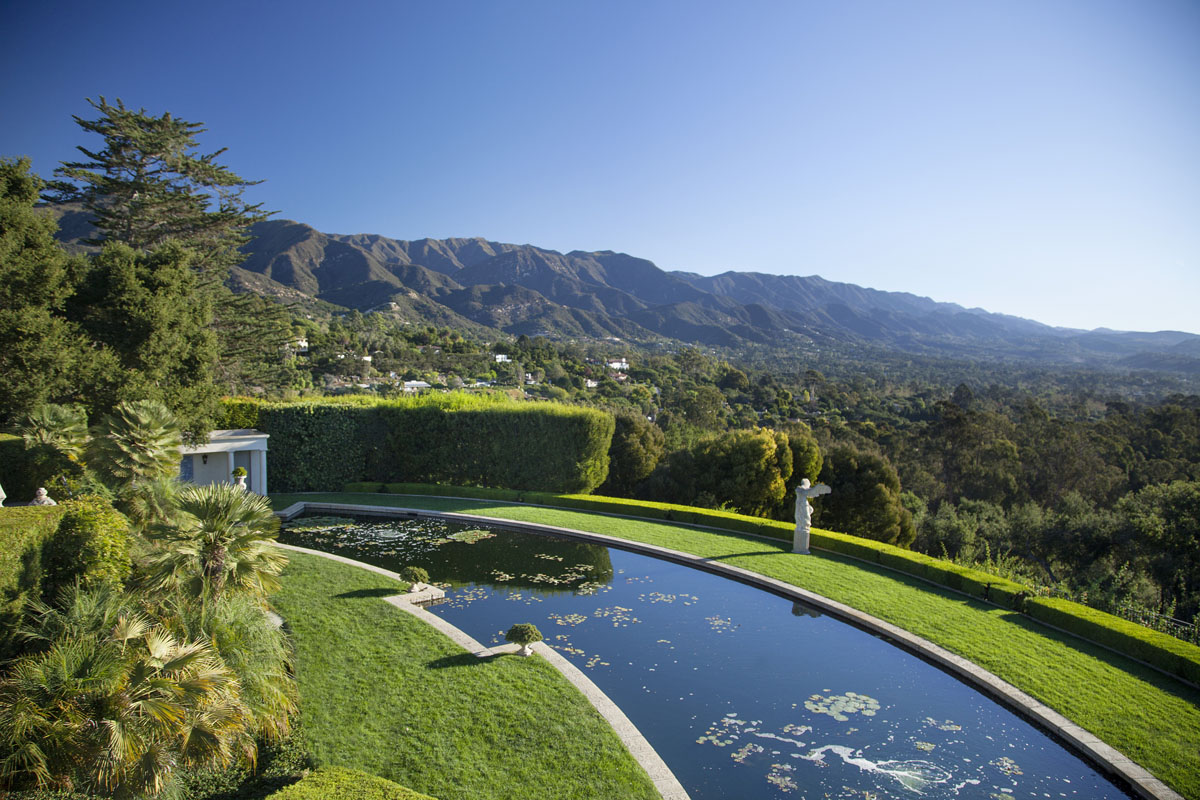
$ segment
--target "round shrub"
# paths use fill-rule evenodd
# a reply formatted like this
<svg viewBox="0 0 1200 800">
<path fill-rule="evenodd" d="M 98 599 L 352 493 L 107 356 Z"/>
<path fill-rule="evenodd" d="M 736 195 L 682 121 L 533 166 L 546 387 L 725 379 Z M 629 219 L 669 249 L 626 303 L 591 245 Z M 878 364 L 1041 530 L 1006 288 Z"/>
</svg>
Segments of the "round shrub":
<svg viewBox="0 0 1200 800">
<path fill-rule="evenodd" d="M 531 644 L 543 640 L 543 635 L 535 625 L 531 623 L 521 623 L 512 625 L 505 635 L 505 639 L 510 642 L 526 647 Z"/>
<path fill-rule="evenodd" d="M 131 572 L 130 534 L 128 520 L 106 500 L 97 496 L 85 496 L 63 502 L 64 512 L 56 532 L 48 544 L 45 583 L 43 587 L 43 596 L 54 596 L 59 588 L 69 584 L 78 578 L 82 586 L 91 587 L 106 583 L 120 589 Z"/>
<path fill-rule="evenodd" d="M 400 577 L 411 584 L 422 583 L 427 583 L 430 578 L 429 574 L 425 569 L 415 566 L 405 566 L 400 573 Z"/>
</svg>

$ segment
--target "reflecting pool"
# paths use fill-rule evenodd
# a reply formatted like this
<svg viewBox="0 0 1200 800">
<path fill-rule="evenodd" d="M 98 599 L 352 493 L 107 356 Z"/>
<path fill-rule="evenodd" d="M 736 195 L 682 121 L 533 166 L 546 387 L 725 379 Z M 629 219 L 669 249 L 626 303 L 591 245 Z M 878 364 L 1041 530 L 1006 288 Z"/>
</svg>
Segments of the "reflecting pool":
<svg viewBox="0 0 1200 800">
<path fill-rule="evenodd" d="M 533 534 L 453 524 L 433 519 L 355 522 L 333 518 L 307 518 L 285 524 L 281 541 L 331 552 L 398 571 L 409 564 L 426 568 L 434 581 L 447 586 L 447 601 L 430 609 L 483 643 L 503 643 L 503 632 L 516 622 L 536 623 L 548 643 L 581 668 L 635 723 L 695 800 L 734 798 L 1124 798 L 1128 796 L 1076 755 L 1017 715 L 941 670 L 879 638 L 800 604 L 713 574 L 621 550 Z"/>
</svg>

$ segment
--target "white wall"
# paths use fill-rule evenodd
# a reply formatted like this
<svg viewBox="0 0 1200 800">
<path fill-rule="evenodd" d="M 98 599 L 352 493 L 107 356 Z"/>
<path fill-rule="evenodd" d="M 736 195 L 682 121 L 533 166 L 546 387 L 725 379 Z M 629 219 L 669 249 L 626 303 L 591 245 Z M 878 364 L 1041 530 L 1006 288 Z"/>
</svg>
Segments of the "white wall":
<svg viewBox="0 0 1200 800">
<path fill-rule="evenodd" d="M 231 453 L 211 453 L 207 455 L 208 464 L 203 464 L 203 455 L 197 454 L 192 455 L 194 470 L 194 484 L 199 485 L 206 485 L 216 483 L 228 483 L 233 481 L 231 473 L 233 468 Z"/>
</svg>

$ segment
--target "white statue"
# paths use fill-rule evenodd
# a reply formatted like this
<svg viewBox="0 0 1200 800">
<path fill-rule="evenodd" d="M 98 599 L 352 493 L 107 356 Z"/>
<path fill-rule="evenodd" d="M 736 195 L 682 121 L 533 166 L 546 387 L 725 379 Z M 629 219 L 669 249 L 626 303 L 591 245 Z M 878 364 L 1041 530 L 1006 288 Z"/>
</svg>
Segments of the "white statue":
<svg viewBox="0 0 1200 800">
<path fill-rule="evenodd" d="M 0 488 L 0 507 L 3 507 L 3 502 L 7 496 L 6 495 L 1 485 Z"/>
<path fill-rule="evenodd" d="M 29 505 L 48 506 L 58 505 L 55 501 L 49 497 L 45 488 L 40 487 L 36 490 L 34 499 Z"/>
<path fill-rule="evenodd" d="M 805 478 L 796 489 L 795 519 L 796 523 L 793 545 L 793 553 L 808 554 L 810 537 L 812 505 L 807 501 L 811 498 L 831 493 L 831 488 L 824 484 L 811 485 L 809 479 Z"/>
</svg>

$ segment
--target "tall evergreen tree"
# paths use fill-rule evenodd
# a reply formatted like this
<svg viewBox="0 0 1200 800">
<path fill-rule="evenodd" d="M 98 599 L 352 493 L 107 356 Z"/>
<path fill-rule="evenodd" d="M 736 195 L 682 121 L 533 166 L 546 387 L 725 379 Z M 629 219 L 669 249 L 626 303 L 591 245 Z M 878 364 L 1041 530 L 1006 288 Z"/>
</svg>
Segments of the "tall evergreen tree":
<svg viewBox="0 0 1200 800">
<path fill-rule="evenodd" d="M 82 359 L 84 344 L 76 329 L 58 314 L 64 300 L 73 290 L 73 274 L 81 269 L 81 262 L 69 258 L 54 240 L 55 225 L 49 217 L 34 210 L 42 183 L 30 170 L 29 160 L 0 159 L 0 426 L 43 403 L 72 397 L 82 373 L 97 366 L 93 359 Z"/>
<path fill-rule="evenodd" d="M 197 152 L 197 135 L 206 131 L 202 124 L 179 119 L 168 112 L 155 117 L 143 109 L 132 111 L 119 100 L 114 106 L 103 98 L 88 101 L 101 115 L 94 121 L 73 117 L 83 130 L 103 137 L 103 149 L 76 148 L 89 160 L 63 163 L 55 174 L 61 179 L 52 183 L 50 197 L 57 202 L 79 201 L 92 216 L 100 235 L 94 242 L 118 241 L 136 249 L 151 249 L 168 242 L 179 242 L 198 252 L 198 269 L 218 273 L 222 281 L 229 266 L 242 260 L 236 249 L 248 240 L 247 228 L 268 216 L 259 205 L 245 202 L 244 191 L 259 182 L 246 180 L 216 161 L 226 149 L 207 154 Z"/>
<path fill-rule="evenodd" d="M 190 265 L 200 276 L 198 290 L 207 296 L 221 360 L 212 376 L 224 389 L 237 391 L 264 380 L 271 365 L 278 365 L 289 334 L 289 315 L 278 305 L 259 298 L 235 294 L 227 287 L 231 269 L 245 258 L 239 248 L 250 240 L 249 226 L 268 217 L 261 204 L 251 204 L 244 199 L 245 190 L 259 182 L 244 179 L 217 161 L 225 149 L 206 154 L 198 150 L 197 136 L 206 131 L 202 124 L 179 119 L 167 112 L 159 116 L 126 108 L 120 100 L 111 105 L 102 97 L 89 103 L 101 114 L 97 119 L 74 118 L 82 130 L 102 136 L 104 146 L 98 149 L 78 148 L 87 160 L 62 163 L 47 198 L 57 202 L 78 201 L 91 216 L 98 233 L 92 244 L 119 242 L 137 250 L 153 250 L 168 244 L 179 244 L 195 252 Z"/>
<path fill-rule="evenodd" d="M 207 433 L 215 416 L 218 394 L 212 380 L 217 356 L 215 337 L 209 328 L 212 316 L 208 295 L 199 290 L 199 279 L 192 267 L 192 252 L 172 243 L 149 253 L 137 252 L 123 245 L 110 243 L 91 261 L 93 266 L 66 309 L 98 349 L 113 356 L 119 365 L 111 380 L 99 383 L 87 401 L 93 412 L 105 411 L 126 400 L 153 400 L 162 402 L 178 416 L 185 430 L 194 435 Z"/>
</svg>

